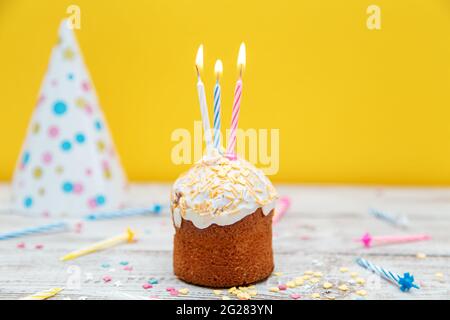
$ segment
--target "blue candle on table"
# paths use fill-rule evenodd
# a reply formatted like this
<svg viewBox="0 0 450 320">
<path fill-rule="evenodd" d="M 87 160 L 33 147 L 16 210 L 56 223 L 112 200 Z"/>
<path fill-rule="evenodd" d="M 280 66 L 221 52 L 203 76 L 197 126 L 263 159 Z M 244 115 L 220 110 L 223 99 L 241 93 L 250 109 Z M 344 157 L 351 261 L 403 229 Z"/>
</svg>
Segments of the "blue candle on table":
<svg viewBox="0 0 450 320">
<path fill-rule="evenodd" d="M 222 60 L 218 59 L 215 64 L 215 72 L 217 81 L 214 90 L 214 145 L 217 150 L 220 150 L 220 133 L 221 121 L 220 117 L 221 101 L 221 89 L 219 79 L 223 71 Z"/>
</svg>

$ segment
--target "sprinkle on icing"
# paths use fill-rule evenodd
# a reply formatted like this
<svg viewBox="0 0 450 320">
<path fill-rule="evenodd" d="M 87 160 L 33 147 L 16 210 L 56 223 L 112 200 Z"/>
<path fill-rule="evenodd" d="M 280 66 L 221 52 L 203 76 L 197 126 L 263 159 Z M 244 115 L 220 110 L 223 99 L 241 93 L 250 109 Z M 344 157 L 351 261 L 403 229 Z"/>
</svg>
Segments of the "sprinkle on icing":
<svg viewBox="0 0 450 320">
<path fill-rule="evenodd" d="M 230 225 L 261 208 L 266 216 L 274 207 L 278 195 L 274 187 L 262 171 L 243 159 L 230 160 L 222 155 L 216 153 L 204 157 L 188 171 L 180 176 L 173 186 L 171 197 L 171 206 L 174 223 L 177 227 L 181 227 L 181 219 L 191 220 L 197 228 L 205 228 L 212 224 L 225 225 Z"/>
</svg>

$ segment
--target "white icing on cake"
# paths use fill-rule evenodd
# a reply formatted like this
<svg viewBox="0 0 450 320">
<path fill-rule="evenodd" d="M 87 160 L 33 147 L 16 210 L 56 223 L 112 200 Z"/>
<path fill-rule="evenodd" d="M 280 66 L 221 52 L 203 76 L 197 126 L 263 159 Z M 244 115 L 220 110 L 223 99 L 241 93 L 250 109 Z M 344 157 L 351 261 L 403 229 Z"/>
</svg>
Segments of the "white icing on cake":
<svg viewBox="0 0 450 320">
<path fill-rule="evenodd" d="M 256 211 L 258 208 L 262 208 L 263 214 L 268 215 L 274 208 L 278 195 L 274 187 L 262 171 L 243 159 L 230 160 L 217 152 L 213 152 L 200 160 L 188 171 L 180 176 L 174 184 L 171 195 L 171 208 L 173 221 L 176 227 L 180 227 L 183 219 L 191 221 L 197 228 L 202 229 L 214 224 L 222 226 L 233 224 Z"/>
</svg>

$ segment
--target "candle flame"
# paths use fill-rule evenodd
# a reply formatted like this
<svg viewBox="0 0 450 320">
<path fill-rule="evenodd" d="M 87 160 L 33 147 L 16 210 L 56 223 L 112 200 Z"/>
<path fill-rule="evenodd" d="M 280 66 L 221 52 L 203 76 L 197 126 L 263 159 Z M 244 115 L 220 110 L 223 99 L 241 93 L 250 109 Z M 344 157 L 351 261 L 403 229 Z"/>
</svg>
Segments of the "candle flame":
<svg viewBox="0 0 450 320">
<path fill-rule="evenodd" d="M 222 75 L 223 71 L 223 65 L 221 60 L 220 59 L 216 60 L 216 61 L 214 69 L 217 79 Z"/>
<path fill-rule="evenodd" d="M 196 64 L 197 72 L 201 72 L 199 71 L 203 69 L 203 45 L 202 43 L 199 47 L 197 52 L 195 64 Z"/>
<path fill-rule="evenodd" d="M 238 68 L 240 71 L 240 75 L 242 75 L 242 71 L 245 67 L 246 61 L 246 50 L 245 43 L 241 43 L 238 56 L 237 64 Z"/>
</svg>

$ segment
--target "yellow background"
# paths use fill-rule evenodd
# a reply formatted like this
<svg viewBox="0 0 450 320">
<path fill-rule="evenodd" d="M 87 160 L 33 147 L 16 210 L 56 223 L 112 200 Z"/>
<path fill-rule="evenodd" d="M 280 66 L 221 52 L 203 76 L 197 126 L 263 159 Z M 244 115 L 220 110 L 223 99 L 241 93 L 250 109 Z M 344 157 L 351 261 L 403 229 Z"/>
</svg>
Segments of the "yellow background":
<svg viewBox="0 0 450 320">
<path fill-rule="evenodd" d="M 236 72 L 236 57 L 241 40 L 247 43 L 247 59 L 240 124 L 244 128 L 280 128 L 280 172 L 272 178 L 276 181 L 403 184 L 450 184 L 450 0 L 389 0 L 229 1 L 193 0 L 189 1 L 143 0 L 114 1 L 0 0 L 0 179 L 10 179 L 56 36 L 60 19 L 66 16 L 66 6 L 77 3 L 81 8 L 81 28 L 77 35 L 125 168 L 131 180 L 172 180 L 187 166 L 174 166 L 170 160 L 171 143 L 170 134 L 177 127 L 193 128 L 193 121 L 200 119 L 193 64 L 199 43 L 205 44 L 205 82 L 211 107 L 214 80 L 213 67 L 216 57 L 224 61 L 223 95 L 223 126 L 229 123 Z M 380 5 L 382 15 L 382 29 L 374 32 L 366 28 L 366 8 L 372 4 Z"/>
</svg>

